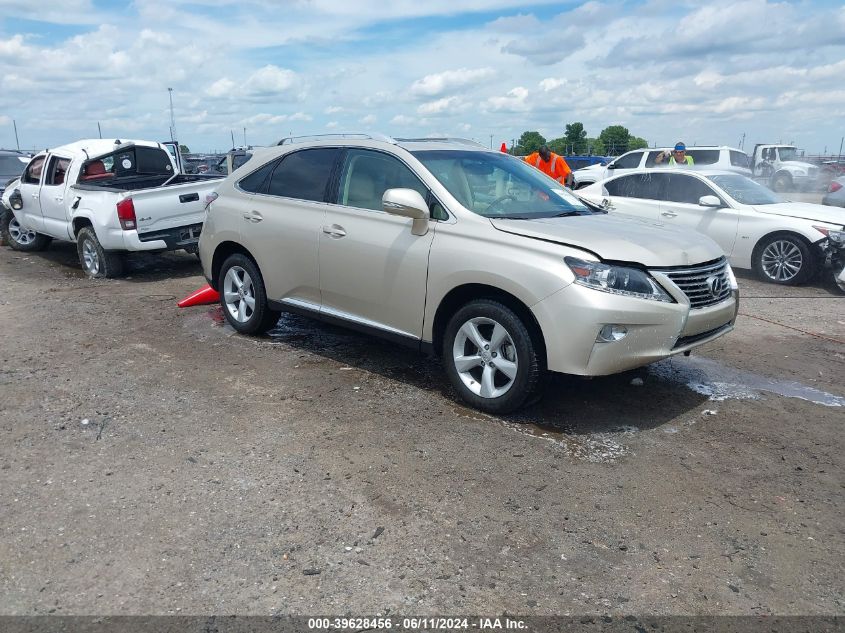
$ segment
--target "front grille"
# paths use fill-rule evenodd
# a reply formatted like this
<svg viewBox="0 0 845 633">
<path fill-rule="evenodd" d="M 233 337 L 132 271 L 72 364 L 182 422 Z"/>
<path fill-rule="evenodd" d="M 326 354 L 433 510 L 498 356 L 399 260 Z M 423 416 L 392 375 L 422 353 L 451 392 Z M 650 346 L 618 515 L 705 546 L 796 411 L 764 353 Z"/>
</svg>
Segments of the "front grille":
<svg viewBox="0 0 845 633">
<path fill-rule="evenodd" d="M 729 298 L 731 294 L 731 287 L 726 258 L 722 258 L 717 261 L 692 267 L 664 270 L 659 271 L 668 276 L 687 296 L 693 309 L 714 305 Z"/>
<path fill-rule="evenodd" d="M 673 348 L 673 349 L 678 349 L 708 338 L 731 327 L 731 323 L 727 323 L 719 327 L 697 334 L 679 338 Z"/>
</svg>

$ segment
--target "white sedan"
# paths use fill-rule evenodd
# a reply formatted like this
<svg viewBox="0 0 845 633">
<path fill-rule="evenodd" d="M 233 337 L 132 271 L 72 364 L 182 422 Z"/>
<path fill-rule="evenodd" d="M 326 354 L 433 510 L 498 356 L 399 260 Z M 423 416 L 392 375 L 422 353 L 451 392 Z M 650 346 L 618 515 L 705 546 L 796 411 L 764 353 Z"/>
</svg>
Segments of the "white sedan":
<svg viewBox="0 0 845 633">
<path fill-rule="evenodd" d="M 729 171 L 669 169 L 659 170 L 642 170 L 610 178 L 579 190 L 578 195 L 594 203 L 604 206 L 608 211 L 663 222 L 668 226 L 683 226 L 702 232 L 717 242 L 728 256 L 731 265 L 737 268 L 753 269 L 760 278 L 774 283 L 792 285 L 803 283 L 813 278 L 824 262 L 828 236 L 831 231 L 841 232 L 845 223 L 845 210 L 821 205 L 786 201 L 765 187 L 746 177 Z"/>
</svg>

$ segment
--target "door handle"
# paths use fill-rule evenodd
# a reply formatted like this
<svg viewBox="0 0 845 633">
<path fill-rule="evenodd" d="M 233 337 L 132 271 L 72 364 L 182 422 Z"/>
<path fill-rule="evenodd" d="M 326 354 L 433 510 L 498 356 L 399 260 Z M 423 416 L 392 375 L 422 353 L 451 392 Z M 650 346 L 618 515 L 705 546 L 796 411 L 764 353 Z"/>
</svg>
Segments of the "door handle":
<svg viewBox="0 0 845 633">
<path fill-rule="evenodd" d="M 263 220 L 263 216 L 259 213 L 255 211 L 251 211 L 243 214 L 243 218 L 254 223 L 259 222 Z"/>
<path fill-rule="evenodd" d="M 56 196 L 54 201 L 61 202 L 63 201 L 63 196 Z"/>
<path fill-rule="evenodd" d="M 670 211 L 666 211 L 661 213 L 662 216 L 671 218 L 676 217 L 677 217 L 678 214 Z"/>
<path fill-rule="evenodd" d="M 33 199 L 39 199 L 39 197 L 40 197 L 38 193 L 32 193 L 31 195 Z"/>
<path fill-rule="evenodd" d="M 340 226 L 335 224 L 330 226 L 323 226 L 322 231 L 332 237 L 339 238 L 346 236 L 346 231 Z"/>
</svg>

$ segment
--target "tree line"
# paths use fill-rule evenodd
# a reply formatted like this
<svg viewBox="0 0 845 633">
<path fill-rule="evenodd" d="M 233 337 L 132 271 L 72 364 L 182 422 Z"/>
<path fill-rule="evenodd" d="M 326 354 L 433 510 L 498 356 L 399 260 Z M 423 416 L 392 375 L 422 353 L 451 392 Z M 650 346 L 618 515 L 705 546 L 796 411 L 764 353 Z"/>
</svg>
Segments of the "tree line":
<svg viewBox="0 0 845 633">
<path fill-rule="evenodd" d="M 616 156 L 631 150 L 649 147 L 645 139 L 631 135 L 626 127 L 619 125 L 614 125 L 604 128 L 597 138 L 589 138 L 581 122 L 566 124 L 564 136 L 549 140 L 536 131 L 525 131 L 509 151 L 512 155 L 523 156 L 536 152 L 543 144 L 548 146 L 552 152 L 562 155 L 609 155 Z"/>
</svg>

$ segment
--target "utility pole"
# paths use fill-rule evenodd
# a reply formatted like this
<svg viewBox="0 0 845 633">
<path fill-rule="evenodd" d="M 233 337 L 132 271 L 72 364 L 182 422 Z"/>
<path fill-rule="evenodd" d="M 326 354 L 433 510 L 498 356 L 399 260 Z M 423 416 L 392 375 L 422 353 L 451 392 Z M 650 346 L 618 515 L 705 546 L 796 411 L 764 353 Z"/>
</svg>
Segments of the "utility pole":
<svg viewBox="0 0 845 633">
<path fill-rule="evenodd" d="M 490 148 L 492 151 L 493 143 L 493 136 L 491 133 L 490 138 Z"/>
<path fill-rule="evenodd" d="M 235 147 L 234 135 L 232 130 L 230 130 L 231 138 L 232 143 L 231 144 L 233 150 Z"/>
<path fill-rule="evenodd" d="M 172 95 L 173 89 L 170 87 L 168 87 L 170 106 L 170 116 L 171 120 L 170 127 L 171 141 L 176 141 L 176 135 L 175 120 L 173 104 Z"/>
<path fill-rule="evenodd" d="M 743 132 L 740 143 L 739 148 L 743 150 L 744 150 L 744 143 L 746 135 L 746 134 L 747 133 Z"/>
<path fill-rule="evenodd" d="M 244 148 L 248 147 L 247 146 L 246 139 L 246 127 L 244 127 L 243 130 L 244 144 Z"/>
<path fill-rule="evenodd" d="M 13 123 L 16 140 L 17 149 L 20 150 L 20 146 L 17 129 L 16 124 L 16 122 L 13 118 Z"/>
<path fill-rule="evenodd" d="M 99 120 L 97 123 L 98 129 L 99 138 L 102 139 L 102 135 L 101 128 Z"/>
<path fill-rule="evenodd" d="M 843 143 L 844 141 L 845 143 L 845 137 L 842 137 L 840 144 L 840 146 L 838 158 L 840 160 L 842 159 Z"/>
</svg>

